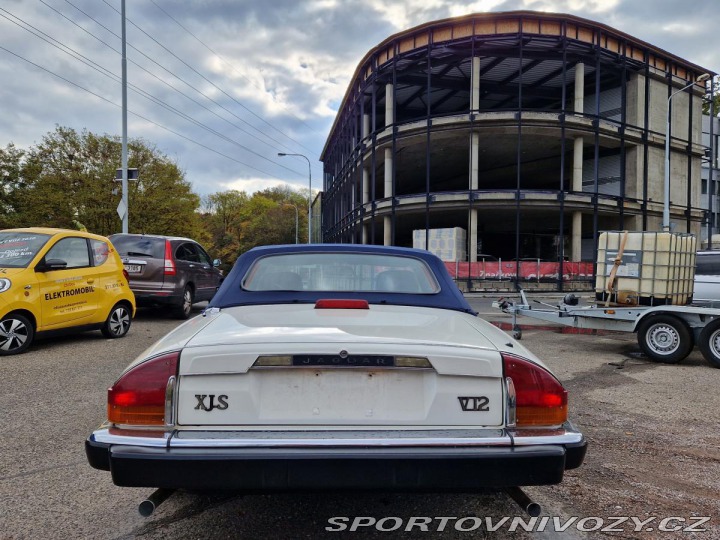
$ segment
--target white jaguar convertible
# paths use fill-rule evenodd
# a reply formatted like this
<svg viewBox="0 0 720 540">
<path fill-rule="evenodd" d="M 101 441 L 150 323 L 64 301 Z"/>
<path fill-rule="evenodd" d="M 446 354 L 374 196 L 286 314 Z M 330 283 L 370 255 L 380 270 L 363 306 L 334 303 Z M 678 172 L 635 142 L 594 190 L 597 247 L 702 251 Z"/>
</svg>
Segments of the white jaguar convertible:
<svg viewBox="0 0 720 540">
<path fill-rule="evenodd" d="M 438 258 L 422 250 L 358 245 L 296 245 L 256 248 L 241 256 L 204 313 L 178 327 L 135 359 L 108 391 L 108 420 L 85 441 L 90 465 L 110 472 L 116 485 L 209 490 L 229 489 L 241 491 L 341 489 L 471 491 L 560 483 L 566 470 L 582 464 L 587 441 L 568 420 L 567 391 L 538 358 L 505 333 L 477 317 Z"/>
</svg>

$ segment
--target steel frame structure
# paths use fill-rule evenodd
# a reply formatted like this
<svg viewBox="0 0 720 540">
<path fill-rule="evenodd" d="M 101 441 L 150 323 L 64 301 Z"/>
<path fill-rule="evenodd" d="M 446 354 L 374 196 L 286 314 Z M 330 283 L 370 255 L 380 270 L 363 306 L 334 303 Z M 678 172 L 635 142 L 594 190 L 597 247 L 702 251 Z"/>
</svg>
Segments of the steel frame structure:
<svg viewBox="0 0 720 540">
<path fill-rule="evenodd" d="M 665 142 L 665 128 L 652 117 L 657 94 L 670 93 L 710 71 L 606 26 L 573 16 L 531 12 L 478 14 L 432 22 L 392 36 L 365 55 L 355 72 L 321 156 L 324 165 L 322 223 L 322 241 L 331 242 L 381 244 L 389 220 L 391 245 L 412 246 L 412 230 L 421 229 L 429 229 L 453 226 L 468 227 L 468 212 L 478 211 L 477 238 L 505 259 L 531 257 L 562 261 L 568 258 L 566 242 L 572 232 L 568 217 L 573 212 L 582 212 L 582 237 L 587 243 L 597 239 L 599 230 L 650 230 L 662 213 L 662 201 L 655 192 L 663 177 L 655 174 L 657 151 Z M 673 169 L 673 181 L 679 184 L 671 199 L 672 218 L 686 232 L 698 232 L 705 215 L 699 202 L 701 158 L 703 154 L 698 126 L 704 88 L 699 83 L 688 88 L 686 103 L 673 112 L 672 153 L 685 175 Z M 572 188 L 572 138 L 583 137 L 584 172 L 582 190 Z M 572 100 L 578 96 L 574 81 L 579 64 L 583 71 L 583 110 L 575 110 Z M 473 86 L 473 62 L 477 58 L 480 64 L 478 82 Z M 473 188 L 472 163 L 479 169 Z M 473 136 L 481 140 L 477 151 L 473 150 Z M 563 289 L 560 266 L 557 289 Z"/>
</svg>

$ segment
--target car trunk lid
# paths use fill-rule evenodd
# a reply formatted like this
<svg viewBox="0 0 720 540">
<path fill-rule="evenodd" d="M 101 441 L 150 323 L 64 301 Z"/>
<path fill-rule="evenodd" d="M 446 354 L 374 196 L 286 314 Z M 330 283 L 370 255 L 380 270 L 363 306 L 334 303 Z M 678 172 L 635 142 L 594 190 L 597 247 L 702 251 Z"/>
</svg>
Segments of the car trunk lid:
<svg viewBox="0 0 720 540">
<path fill-rule="evenodd" d="M 340 429 L 383 427 L 499 426 L 503 424 L 504 390 L 500 353 L 491 340 L 478 330 L 470 315 L 448 310 L 372 305 L 370 309 L 316 310 L 310 305 L 225 308 L 200 334 L 193 337 L 181 354 L 177 392 L 178 423 L 184 426 L 225 426 L 229 429 L 257 429 L 262 426 L 302 429 L 322 426 Z"/>
</svg>

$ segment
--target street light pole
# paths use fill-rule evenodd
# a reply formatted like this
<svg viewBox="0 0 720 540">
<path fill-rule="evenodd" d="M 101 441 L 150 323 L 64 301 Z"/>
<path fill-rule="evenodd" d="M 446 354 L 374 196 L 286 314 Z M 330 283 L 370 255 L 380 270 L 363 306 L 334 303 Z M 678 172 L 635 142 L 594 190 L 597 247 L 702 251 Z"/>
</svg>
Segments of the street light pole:
<svg viewBox="0 0 720 540">
<path fill-rule="evenodd" d="M 663 223 L 662 227 L 664 232 L 670 232 L 670 214 L 669 210 L 670 196 L 670 165 L 671 113 L 671 101 L 674 96 L 695 84 L 703 82 L 710 78 L 710 74 L 706 73 L 699 76 L 696 80 L 689 83 L 681 89 L 675 91 L 668 97 L 667 104 L 666 130 L 665 135 L 665 159 L 664 182 L 664 196 L 663 219 Z"/>
<path fill-rule="evenodd" d="M 309 178 L 308 210 L 308 244 L 312 243 L 311 237 L 312 223 L 312 190 L 311 167 L 311 162 L 305 155 L 297 153 L 278 153 L 277 155 L 281 157 L 288 156 L 295 156 L 304 158 L 308 162 Z"/>
<path fill-rule="evenodd" d="M 296 205 L 292 203 L 283 203 L 283 206 L 289 206 L 294 208 L 295 210 L 295 244 L 299 244 L 299 213 L 297 205 Z"/>
<path fill-rule="evenodd" d="M 127 135 L 127 69 L 126 46 L 126 28 L 125 5 L 125 0 L 121 0 L 121 17 L 122 21 L 121 25 L 122 77 L 122 148 L 121 150 L 122 184 L 121 205 L 123 209 L 122 222 L 122 233 L 128 234 L 128 158 Z"/>
</svg>

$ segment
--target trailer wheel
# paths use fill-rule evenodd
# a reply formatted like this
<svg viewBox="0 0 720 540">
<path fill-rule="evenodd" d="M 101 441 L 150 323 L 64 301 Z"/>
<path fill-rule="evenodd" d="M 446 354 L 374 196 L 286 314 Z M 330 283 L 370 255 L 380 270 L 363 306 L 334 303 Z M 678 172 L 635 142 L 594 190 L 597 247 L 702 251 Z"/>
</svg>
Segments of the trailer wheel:
<svg viewBox="0 0 720 540">
<path fill-rule="evenodd" d="M 656 315 L 642 321 L 638 327 L 638 342 L 641 349 L 650 359 L 661 363 L 674 364 L 679 362 L 689 355 L 694 345 L 692 336 L 687 326 L 678 318 L 668 315 Z"/>
<path fill-rule="evenodd" d="M 715 368 L 720 368 L 720 319 L 715 319 L 715 320 L 706 325 L 700 333 L 698 345 L 705 359 Z"/>
</svg>

